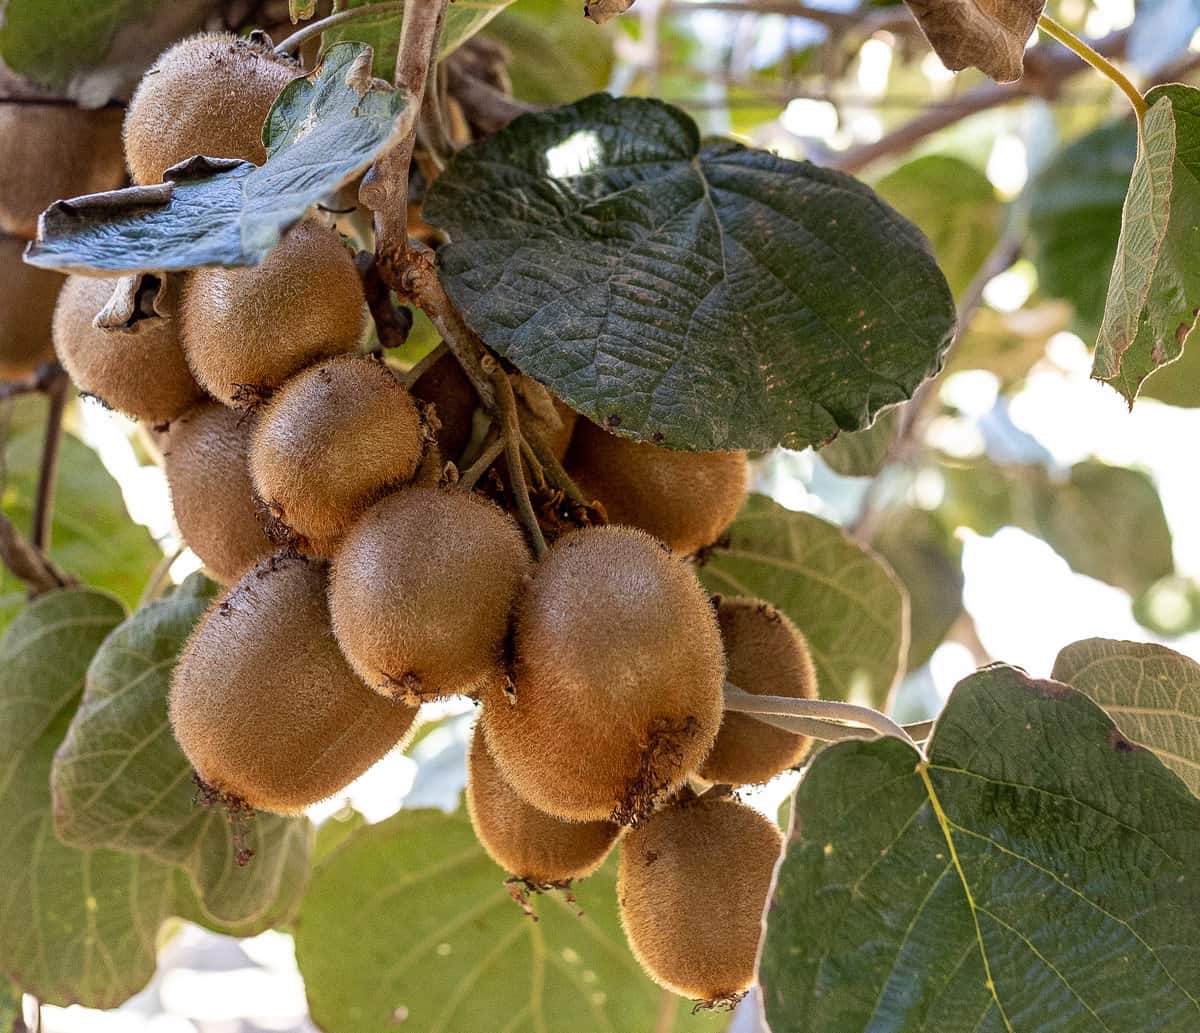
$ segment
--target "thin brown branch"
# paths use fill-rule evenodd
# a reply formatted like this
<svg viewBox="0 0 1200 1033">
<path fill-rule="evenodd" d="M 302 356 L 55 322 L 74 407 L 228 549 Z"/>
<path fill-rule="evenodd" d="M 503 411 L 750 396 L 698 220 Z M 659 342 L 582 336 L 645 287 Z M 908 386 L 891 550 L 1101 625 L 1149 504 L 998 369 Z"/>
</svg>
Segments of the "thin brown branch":
<svg viewBox="0 0 1200 1033">
<path fill-rule="evenodd" d="M 546 543 L 539 523 L 531 502 L 525 477 L 521 444 L 523 440 L 520 425 L 516 399 L 508 376 L 497 360 L 488 355 L 483 366 L 486 371 L 489 367 L 498 405 L 499 423 L 511 488 L 519 514 L 533 545 L 535 556 L 539 558 L 546 552 Z"/>
<path fill-rule="evenodd" d="M 357 254 L 355 260 L 362 282 L 369 309 L 372 315 L 381 347 L 387 349 L 400 347 L 406 342 L 413 325 L 413 314 L 410 309 L 393 304 L 390 290 L 379 274 L 374 254 L 364 251 Z"/>
<path fill-rule="evenodd" d="M 493 429 L 491 433 L 492 439 L 485 447 L 479 457 L 459 476 L 458 485 L 465 490 L 471 490 L 479 480 L 499 457 L 505 448 L 505 439 Z"/>
<path fill-rule="evenodd" d="M 28 394 L 45 393 L 52 387 L 63 374 L 63 368 L 56 360 L 41 364 L 34 373 L 22 378 L 0 382 L 0 403 Z"/>
<path fill-rule="evenodd" d="M 62 420 L 69 394 L 70 381 L 62 369 L 47 388 L 49 403 L 43 440 L 39 473 L 32 523 L 31 535 L 33 547 L 42 552 L 49 548 L 51 534 L 53 507 L 62 434 Z"/>
<path fill-rule="evenodd" d="M 59 570 L 45 554 L 25 539 L 7 517 L 0 513 L 0 561 L 16 577 L 29 587 L 31 596 L 35 597 L 55 589 L 72 585 L 74 581 Z"/>
<path fill-rule="evenodd" d="M 833 11 L 790 0 L 690 0 L 681 0 L 668 5 L 665 13 L 677 15 L 695 11 L 709 11 L 753 15 L 780 15 L 799 18 L 819 24 L 836 31 L 854 31 L 868 36 L 877 31 L 887 31 L 909 35 L 918 35 L 920 31 L 914 19 L 904 10 L 863 8 L 857 11 Z"/>
<path fill-rule="evenodd" d="M 484 134 L 496 133 L 521 114 L 541 110 L 539 106 L 516 100 L 474 74 L 464 63 L 457 62 L 452 58 L 446 62 L 448 87 L 451 96 L 459 103 L 468 122 L 473 128 Z"/>
</svg>

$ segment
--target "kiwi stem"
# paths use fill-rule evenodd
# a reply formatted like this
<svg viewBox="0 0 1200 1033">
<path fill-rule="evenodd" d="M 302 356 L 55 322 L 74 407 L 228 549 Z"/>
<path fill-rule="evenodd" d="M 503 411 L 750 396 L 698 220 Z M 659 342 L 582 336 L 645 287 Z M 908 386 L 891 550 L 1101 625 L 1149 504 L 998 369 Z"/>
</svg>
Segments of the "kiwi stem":
<svg viewBox="0 0 1200 1033">
<path fill-rule="evenodd" d="M 309 40 L 335 27 L 351 22 L 388 17 L 403 13 L 406 6 L 405 2 L 385 2 L 360 6 L 338 12 L 301 27 L 278 44 L 273 51 L 278 55 L 286 55 L 293 54 Z"/>
<path fill-rule="evenodd" d="M 531 502 L 526 481 L 521 447 L 523 440 L 520 428 L 517 405 L 511 382 L 499 363 L 492 359 L 493 369 L 491 377 L 498 403 L 501 433 L 512 490 L 521 518 L 530 537 L 536 557 L 540 559 L 546 551 L 546 543 Z"/>
<path fill-rule="evenodd" d="M 505 449 L 505 439 L 498 434 L 485 448 L 477 460 L 466 470 L 462 473 L 457 485 L 464 490 L 470 491 L 482 476 L 486 472 Z"/>
<path fill-rule="evenodd" d="M 15 576 L 28 586 L 33 597 L 76 583 L 60 571 L 41 550 L 34 548 L 20 533 L 7 517 L 0 514 L 0 561 Z"/>
<path fill-rule="evenodd" d="M 915 746 L 915 742 L 906 729 L 878 711 L 871 708 L 839 701 L 769 696 L 748 693 L 726 681 L 724 692 L 726 709 L 749 714 L 774 724 L 769 718 L 782 716 L 789 719 L 789 729 L 821 739 L 893 737 L 903 740 Z M 798 718 L 806 727 L 797 727 L 793 722 Z"/>
</svg>

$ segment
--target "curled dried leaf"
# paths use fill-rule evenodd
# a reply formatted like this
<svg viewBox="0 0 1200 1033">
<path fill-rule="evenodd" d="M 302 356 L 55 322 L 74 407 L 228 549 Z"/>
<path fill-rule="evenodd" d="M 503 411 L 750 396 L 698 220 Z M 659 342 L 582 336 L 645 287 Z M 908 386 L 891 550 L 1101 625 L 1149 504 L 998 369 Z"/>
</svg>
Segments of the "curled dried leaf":
<svg viewBox="0 0 1200 1033">
<path fill-rule="evenodd" d="M 1025 46 L 1044 8 L 1044 0 L 905 0 L 938 57 L 949 70 L 957 71 L 975 66 L 997 82 L 1012 82 L 1022 77 Z"/>
</svg>

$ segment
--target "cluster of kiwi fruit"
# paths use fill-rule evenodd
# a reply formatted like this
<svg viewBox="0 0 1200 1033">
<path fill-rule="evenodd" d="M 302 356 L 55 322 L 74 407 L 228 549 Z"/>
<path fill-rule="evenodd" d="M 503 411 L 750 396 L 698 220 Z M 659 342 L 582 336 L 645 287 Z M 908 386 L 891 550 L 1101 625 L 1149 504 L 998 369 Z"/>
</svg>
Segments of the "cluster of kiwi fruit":
<svg viewBox="0 0 1200 1033">
<path fill-rule="evenodd" d="M 56 352 L 81 390 L 155 429 L 181 536 L 226 589 L 198 623 L 176 663 L 168 707 L 174 732 L 208 794 L 233 806 L 291 814 L 335 794 L 410 735 L 422 704 L 457 694 L 481 707 L 469 752 L 467 805 L 481 845 L 527 892 L 565 886 L 594 872 L 619 842 L 619 906 L 632 949 L 653 979 L 676 992 L 709 1003 L 733 1000 L 752 983 L 764 906 L 782 838 L 774 823 L 737 799 L 732 788 L 765 781 L 800 762 L 808 740 L 722 709 L 726 678 L 748 692 L 813 697 L 816 677 L 804 637 L 786 616 L 756 599 L 709 598 L 690 559 L 721 536 L 746 496 L 747 456 L 741 452 L 687 453 L 624 440 L 578 415 L 535 382 L 511 373 L 523 430 L 556 454 L 593 505 L 591 518 L 545 528 L 551 546 L 535 561 L 502 477 L 503 457 L 475 489 L 456 477 L 480 441 L 473 385 L 449 353 L 406 373 L 363 345 L 368 315 L 355 262 L 335 228 L 305 220 L 255 269 L 198 268 L 174 278 L 70 278 L 53 317 Z M 162 55 L 131 100 L 124 126 L 125 161 L 136 183 L 156 182 L 171 165 L 197 154 L 263 161 L 260 128 L 277 93 L 301 69 L 252 41 L 209 35 L 186 40 Z"/>
</svg>

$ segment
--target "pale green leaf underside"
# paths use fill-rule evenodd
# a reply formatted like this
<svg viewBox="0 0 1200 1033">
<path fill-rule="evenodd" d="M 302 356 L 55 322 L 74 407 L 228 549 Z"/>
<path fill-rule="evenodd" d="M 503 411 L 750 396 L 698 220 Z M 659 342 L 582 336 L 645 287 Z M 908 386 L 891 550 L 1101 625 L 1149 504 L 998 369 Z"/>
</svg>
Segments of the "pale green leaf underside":
<svg viewBox="0 0 1200 1033">
<path fill-rule="evenodd" d="M 404 128 L 413 114 L 406 92 L 364 78 L 361 72 L 369 48 L 357 42 L 334 45 L 316 71 L 285 86 L 268 117 L 269 157 L 261 168 L 245 161 L 196 159 L 168 170 L 170 183 L 57 202 L 43 214 L 38 240 L 31 244 L 26 257 L 33 265 L 97 275 L 221 265 L 251 265 L 262 261 L 282 236 L 311 207 L 363 172 Z"/>
<path fill-rule="evenodd" d="M 1058 654 L 1052 676 L 1087 694 L 1107 710 L 1128 737 L 1152 750 L 1187 783 L 1194 793 L 1200 796 L 1200 663 L 1162 645 L 1101 639 L 1088 639 L 1068 645 Z"/>
<path fill-rule="evenodd" d="M 503 872 L 484 855 L 464 814 L 449 816 L 439 811 L 413 810 L 353 833 L 317 867 L 296 924 L 297 954 L 315 1021 L 328 1033 L 390 1033 L 407 1026 L 425 1033 L 558 1033 L 622 1033 L 654 1029 L 663 997 L 644 975 L 624 943 L 616 910 L 613 865 L 577 885 L 578 905 L 570 905 L 557 893 L 534 898 L 539 922 L 528 919 L 508 895 Z M 682 1013 L 688 1006 L 682 1001 L 667 1007 Z"/>
<path fill-rule="evenodd" d="M 778 877 L 760 975 L 773 1033 L 840 1033 L 869 1029 L 899 1033 L 1187 1033 L 1200 1025 L 1200 841 L 1200 802 L 1152 753 L 1130 743 L 1092 701 L 1062 684 L 1031 680 L 1014 668 L 995 665 L 959 683 L 936 726 L 926 766 L 911 747 L 895 739 L 839 744 L 820 752 L 797 792 L 792 842 Z"/>
<path fill-rule="evenodd" d="M 107 633 L 125 616 L 119 601 L 89 589 L 72 589 L 44 595 L 19 614 L 0 643 L 0 970 L 29 992 L 49 1003 L 113 1007 L 140 988 L 154 972 L 157 930 L 173 904 L 171 869 L 148 859 L 108 850 L 80 851 L 61 845 L 53 832 L 49 781 L 52 754 L 64 735 L 82 690 L 87 664 Z"/>
<path fill-rule="evenodd" d="M 818 692 L 823 698 L 849 700 L 883 707 L 902 672 L 908 644 L 908 599 L 891 570 L 873 553 L 849 537 L 843 530 L 812 515 L 790 511 L 764 496 L 751 496 L 724 539 L 709 555 L 699 574 L 707 590 L 727 596 L 747 596 L 766 600 L 787 614 L 808 639 L 818 676 Z"/>
<path fill-rule="evenodd" d="M 260 929 L 295 909 L 305 882 L 293 873 L 306 869 L 311 833 L 308 820 L 259 813 L 246 823 L 243 836 L 237 839 L 223 807 L 199 805 L 191 766 L 175 741 L 167 716 L 167 699 L 174 663 L 195 622 L 208 606 L 214 587 L 197 575 L 168 599 L 144 607 L 113 632 L 97 652 L 88 670 L 86 691 L 69 732 L 55 758 L 52 780 L 56 829 L 65 842 L 81 847 L 106 847 L 137 852 L 185 869 L 191 876 L 202 908 L 211 921 Z M 250 862 L 240 867 L 235 860 L 239 847 L 254 851 Z"/>
</svg>

